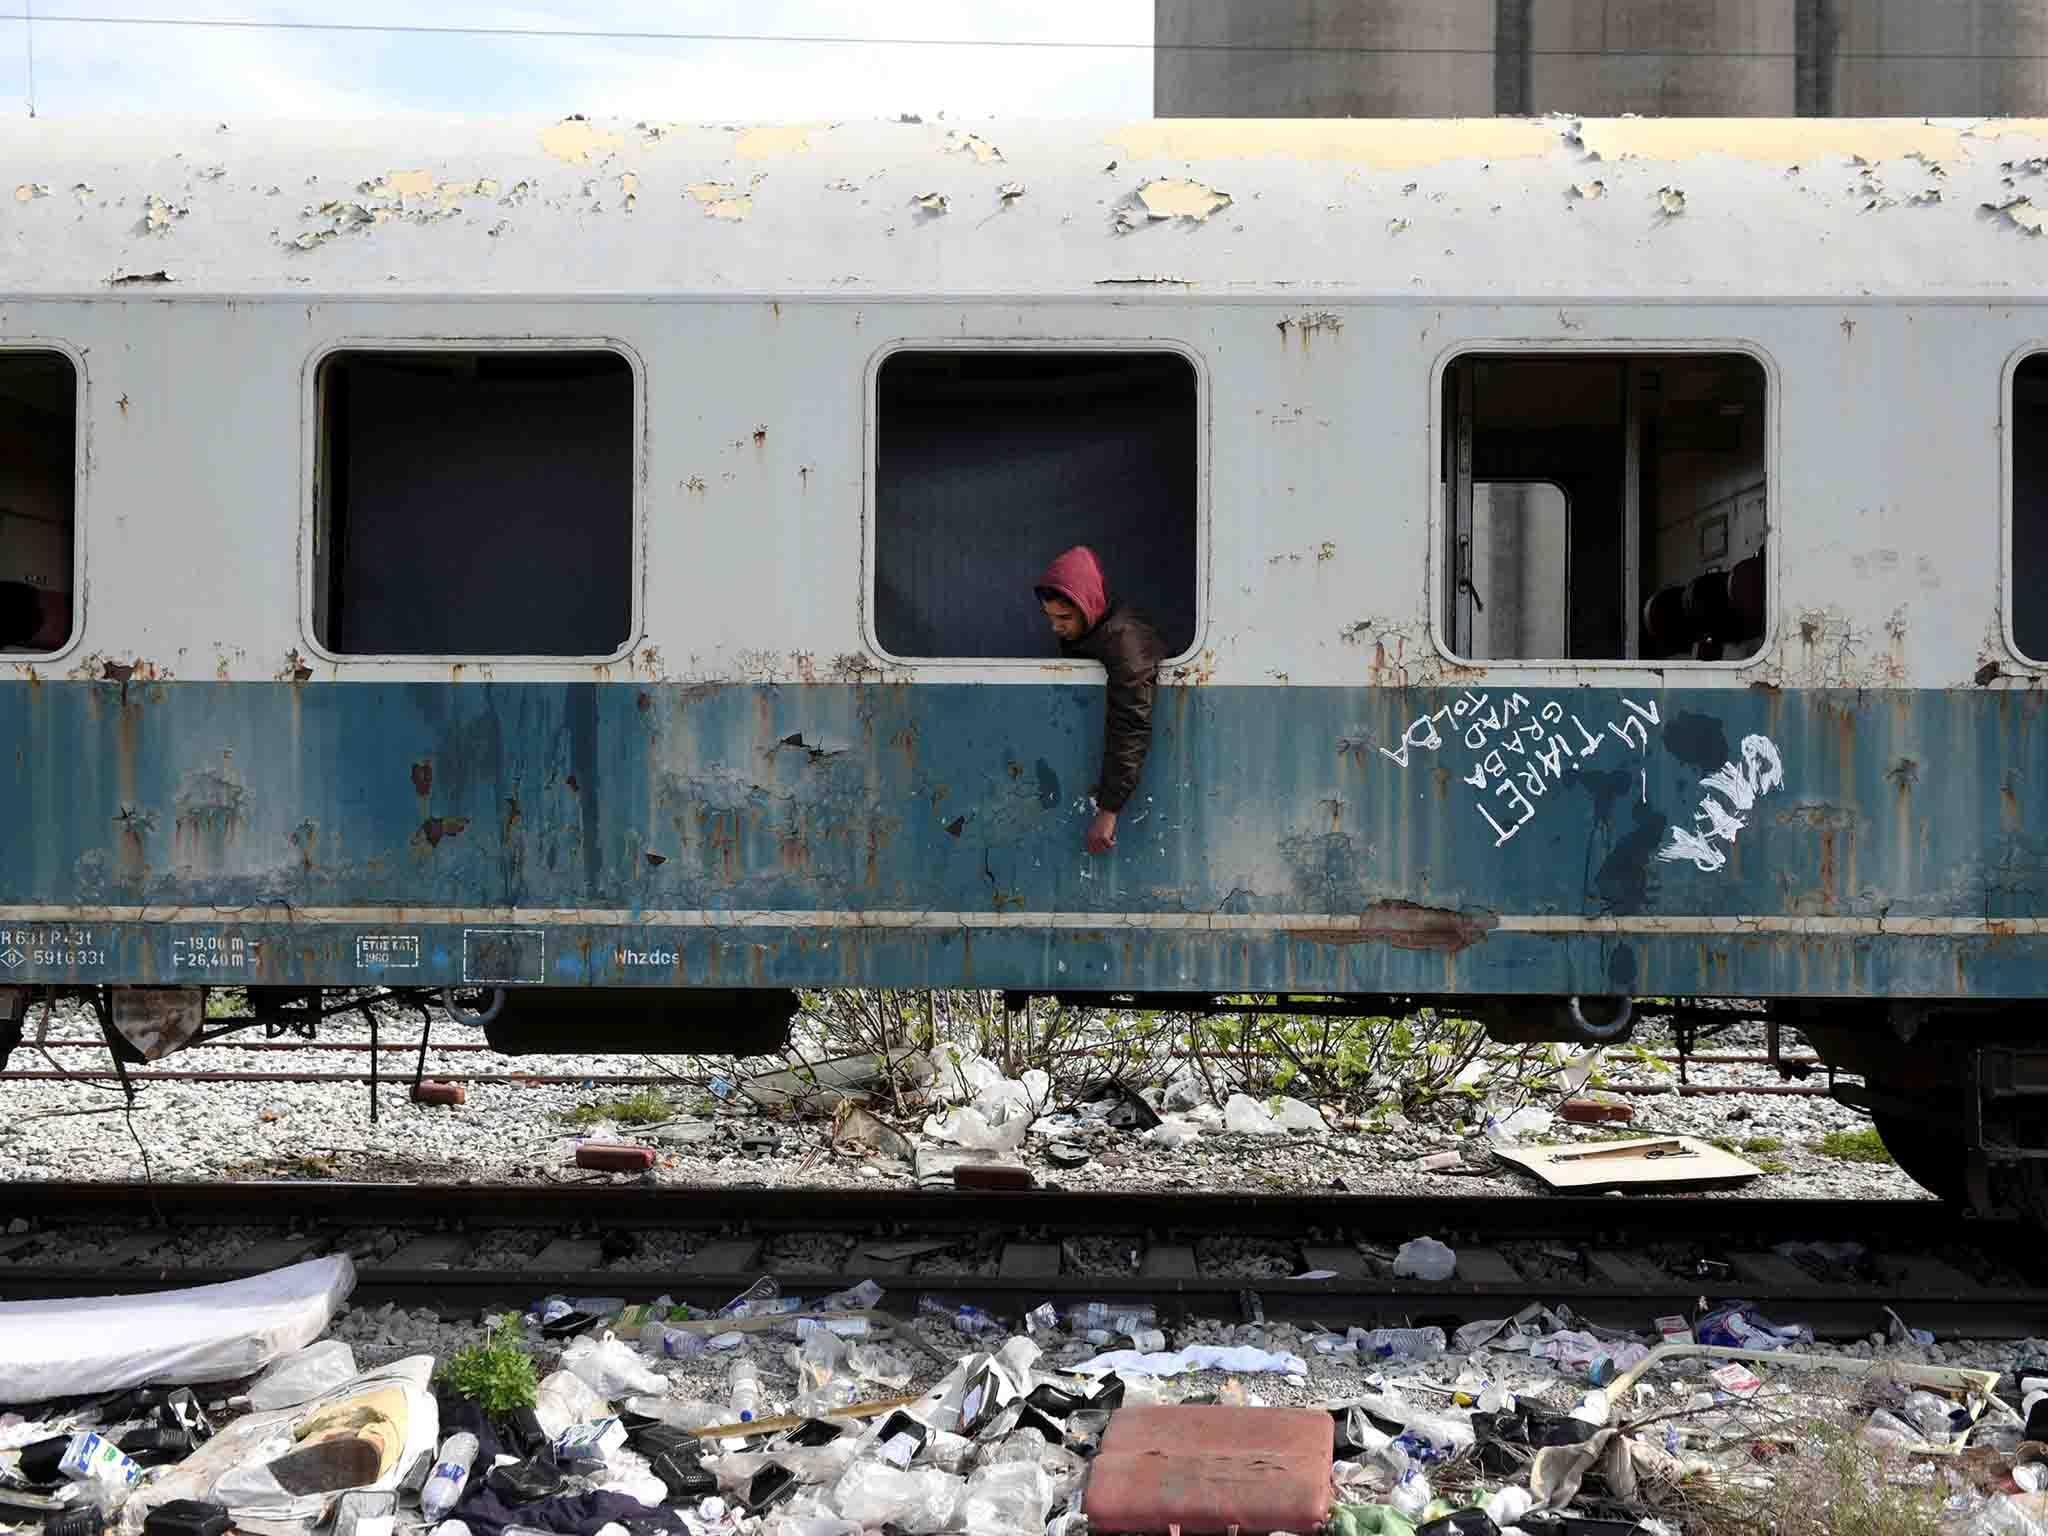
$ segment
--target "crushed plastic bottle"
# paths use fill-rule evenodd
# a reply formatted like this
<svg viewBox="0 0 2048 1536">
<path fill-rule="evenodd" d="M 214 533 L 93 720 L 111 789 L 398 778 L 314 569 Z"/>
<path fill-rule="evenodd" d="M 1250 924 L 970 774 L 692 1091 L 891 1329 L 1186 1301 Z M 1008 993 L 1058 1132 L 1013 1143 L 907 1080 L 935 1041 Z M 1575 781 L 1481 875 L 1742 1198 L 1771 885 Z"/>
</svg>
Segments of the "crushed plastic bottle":
<svg viewBox="0 0 2048 1536">
<path fill-rule="evenodd" d="M 951 1303 L 929 1295 L 919 1297 L 918 1312 L 922 1315 L 935 1317 L 947 1322 L 963 1335 L 1001 1335 L 1008 1331 L 1000 1321 L 978 1308 L 965 1303 Z"/>
<path fill-rule="evenodd" d="M 706 1334 L 686 1329 L 672 1327 L 659 1321 L 650 1321 L 643 1328 L 639 1337 L 640 1347 L 650 1354 L 668 1359 L 686 1359 L 705 1353 L 710 1345 Z"/>
<path fill-rule="evenodd" d="M 1365 1330 L 1353 1327 L 1346 1337 L 1361 1357 L 1382 1361 L 1428 1360 L 1443 1356 L 1447 1350 L 1447 1337 L 1440 1327 Z"/>
<path fill-rule="evenodd" d="M 674 1398 L 652 1394 L 639 1394 L 622 1399 L 622 1405 L 628 1412 L 682 1429 L 691 1430 L 729 1422 L 730 1409 L 705 1400 Z"/>
<path fill-rule="evenodd" d="M 460 1500 L 479 1447 L 477 1437 L 469 1432 L 459 1432 L 448 1437 L 442 1446 L 433 1471 L 421 1493 L 421 1510 L 424 1521 L 438 1524 Z"/>
<path fill-rule="evenodd" d="M 737 1318 L 752 1315 L 750 1310 L 757 1305 L 780 1297 L 779 1283 L 774 1277 L 765 1275 L 759 1278 L 743 1292 L 719 1309 L 715 1315 L 721 1318 Z"/>
<path fill-rule="evenodd" d="M 797 1411 L 810 1417 L 825 1417 L 859 1400 L 859 1384 L 848 1368 L 846 1347 L 843 1341 L 829 1331 L 819 1330 L 806 1335 L 797 1353 L 798 1393 L 795 1403 Z"/>
<path fill-rule="evenodd" d="M 1070 1305 L 1064 1315 L 1070 1331 L 1080 1335 L 1099 1330 L 1114 1336 L 1127 1336 L 1140 1330 L 1156 1327 L 1158 1319 L 1155 1306 L 1145 1303 L 1113 1303 L 1099 1300 Z"/>
<path fill-rule="evenodd" d="M 871 1279 L 866 1279 L 851 1287 L 823 1298 L 815 1304 L 815 1310 L 823 1312 L 865 1311 L 875 1309 L 885 1293 L 884 1288 Z"/>
</svg>

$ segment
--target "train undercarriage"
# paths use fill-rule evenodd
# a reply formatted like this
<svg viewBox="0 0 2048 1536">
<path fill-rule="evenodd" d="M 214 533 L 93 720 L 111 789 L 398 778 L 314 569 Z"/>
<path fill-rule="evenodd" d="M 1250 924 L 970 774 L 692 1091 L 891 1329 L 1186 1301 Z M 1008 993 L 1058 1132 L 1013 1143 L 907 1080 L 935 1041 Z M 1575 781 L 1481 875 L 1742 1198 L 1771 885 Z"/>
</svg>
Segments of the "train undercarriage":
<svg viewBox="0 0 2048 1536">
<path fill-rule="evenodd" d="M 1789 1080 L 1818 1070 L 1782 1050 L 1786 1031 L 1798 1031 L 1818 1057 L 1832 1098 L 1867 1114 L 1894 1160 L 1914 1180 L 1944 1200 L 1991 1218 L 2018 1218 L 2048 1228 L 2048 1048 L 2029 1036 L 2028 1015 L 2012 1004 L 1933 1001 L 1652 999 L 1481 995 L 1212 996 L 1161 992 L 1005 991 L 1005 1006 L 1019 1012 L 1039 998 L 1077 1007 L 1211 1014 L 1400 1018 L 1428 1009 L 1476 1021 L 1499 1043 L 1616 1045 L 1649 1020 L 1670 1028 L 1681 1061 L 1731 1027 L 1762 1024 L 1768 1060 Z M 436 1025 L 481 1029 L 490 1046 L 509 1055 L 602 1053 L 768 1055 L 782 1050 L 801 1003 L 789 989 L 605 988 L 427 988 L 0 986 L 0 1069 L 33 1028 L 39 1011 L 67 998 L 91 1009 L 119 1071 L 242 1032 L 261 1030 L 267 1038 L 315 1039 L 323 1023 L 352 1017 L 369 1024 L 373 1039 L 391 1010 L 419 1011 L 422 1067 Z M 244 1004 L 232 1012 L 219 1006 L 224 997 Z"/>
</svg>

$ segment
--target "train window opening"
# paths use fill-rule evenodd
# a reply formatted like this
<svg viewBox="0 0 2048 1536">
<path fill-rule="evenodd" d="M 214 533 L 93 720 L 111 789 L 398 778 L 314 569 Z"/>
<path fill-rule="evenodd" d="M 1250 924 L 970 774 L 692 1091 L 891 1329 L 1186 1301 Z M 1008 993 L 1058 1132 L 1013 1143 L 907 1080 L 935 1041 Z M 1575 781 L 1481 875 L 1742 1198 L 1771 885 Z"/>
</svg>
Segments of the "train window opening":
<svg viewBox="0 0 2048 1536">
<path fill-rule="evenodd" d="M 1057 653 L 1032 587 L 1050 559 L 1072 544 L 1087 544 L 1100 556 L 1114 599 L 1132 604 L 1156 626 L 1170 656 L 1192 648 L 1198 619 L 1198 396 L 1194 366 L 1178 352 L 902 350 L 885 359 L 876 377 L 874 636 L 884 651 L 903 658 L 1044 658 Z"/>
<path fill-rule="evenodd" d="M 2015 370 L 2012 389 L 2012 547 L 2011 612 L 2014 643 L 2021 657 L 2048 662 L 2048 556 L 2048 352 L 2024 358 Z"/>
<path fill-rule="evenodd" d="M 1442 487 L 1444 502 L 1444 625 L 1453 653 L 1475 660 L 1740 660 L 1757 654 L 1765 639 L 1764 560 L 1768 526 L 1765 374 L 1757 359 L 1739 354 L 1522 354 L 1460 356 L 1444 373 Z"/>
<path fill-rule="evenodd" d="M 609 351 L 357 350 L 331 355 L 320 367 L 314 634 L 321 646 L 338 655 L 612 656 L 633 634 L 635 383 L 628 360 Z"/>
<path fill-rule="evenodd" d="M 53 351 L 0 351 L 0 654 L 49 654 L 62 650 L 73 636 L 75 617 L 77 375 L 68 357 Z"/>
</svg>

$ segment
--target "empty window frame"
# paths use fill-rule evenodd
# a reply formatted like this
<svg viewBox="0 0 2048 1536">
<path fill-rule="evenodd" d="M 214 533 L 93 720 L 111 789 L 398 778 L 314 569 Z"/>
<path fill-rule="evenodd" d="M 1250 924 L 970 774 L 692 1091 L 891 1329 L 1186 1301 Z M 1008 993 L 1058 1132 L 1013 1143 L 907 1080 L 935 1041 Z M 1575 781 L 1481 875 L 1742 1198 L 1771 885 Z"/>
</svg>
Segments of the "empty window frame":
<svg viewBox="0 0 2048 1536">
<path fill-rule="evenodd" d="M 480 349 L 346 351 L 324 358 L 318 374 L 319 464 L 316 494 L 315 640 L 336 655 L 605 657 L 618 654 L 633 638 L 635 383 L 629 361 L 612 351 Z"/>
<path fill-rule="evenodd" d="M 77 376 L 71 361 L 58 351 L 25 349 L 0 352 L 0 654 L 47 654 L 62 650 L 73 635 L 75 604 Z"/>
<path fill-rule="evenodd" d="M 1766 386 L 1762 364 L 1743 354 L 1554 353 L 1468 354 L 1451 362 L 1443 381 L 1444 624 L 1453 653 L 1474 660 L 1739 660 L 1757 653 L 1765 637 L 1764 564 L 1767 527 Z"/>
<path fill-rule="evenodd" d="M 1043 658 L 1058 654 L 1032 587 L 1050 560 L 1069 545 L 1087 544 L 1101 559 L 1113 601 L 1126 603 L 1154 623 L 1170 656 L 1192 649 L 1198 618 L 1198 394 L 1195 367 L 1180 353 L 1153 351 L 1018 350 L 903 350 L 887 356 L 877 372 L 873 614 L 876 640 L 884 652 L 900 658 Z"/>
<path fill-rule="evenodd" d="M 2013 374 L 2011 410 L 2012 502 L 2010 613 L 2015 646 L 2020 656 L 2039 662 L 2048 660 L 2048 353 L 2039 353 L 2021 360 Z"/>
</svg>

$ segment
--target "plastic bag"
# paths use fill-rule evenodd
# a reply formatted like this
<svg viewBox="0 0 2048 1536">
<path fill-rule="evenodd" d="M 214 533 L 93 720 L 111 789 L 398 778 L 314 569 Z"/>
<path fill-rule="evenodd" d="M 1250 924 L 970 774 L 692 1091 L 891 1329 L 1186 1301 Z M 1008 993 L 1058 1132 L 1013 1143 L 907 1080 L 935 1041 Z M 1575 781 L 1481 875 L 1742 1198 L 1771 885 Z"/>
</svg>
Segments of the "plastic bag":
<svg viewBox="0 0 2048 1536">
<path fill-rule="evenodd" d="M 1049 1481 L 1035 1458 L 997 1462 L 980 1467 L 967 1482 L 962 1511 L 966 1530 L 977 1536 L 1041 1536 L 1052 1495 Z"/>
<path fill-rule="evenodd" d="M 950 1111 L 944 1115 L 928 1117 L 923 1128 L 925 1135 L 935 1140 L 949 1142 L 971 1150 L 1014 1152 L 1023 1145 L 1029 1126 L 1029 1117 L 1018 1113 L 995 1124 L 977 1107 L 966 1107 Z"/>
<path fill-rule="evenodd" d="M 1525 1139 L 1543 1135 L 1551 1130 L 1555 1116 L 1549 1111 L 1531 1106 L 1518 1109 L 1501 1118 L 1489 1113 L 1486 1122 L 1486 1133 L 1491 1141 L 1498 1145 L 1513 1145 Z"/>
<path fill-rule="evenodd" d="M 2048 1536 L 2048 1494 L 2033 1493 L 2015 1496 L 2001 1495 L 1992 1498 L 1971 1514 L 1966 1522 L 1954 1528 L 1959 1536 Z"/>
<path fill-rule="evenodd" d="M 1314 1108 L 1296 1099 L 1282 1097 L 1277 1100 L 1277 1108 L 1269 1108 L 1267 1104 L 1240 1093 L 1232 1095 L 1224 1107 L 1224 1127 L 1233 1133 L 1256 1135 L 1281 1135 L 1298 1130 L 1320 1134 L 1328 1130 L 1327 1124 Z"/>
<path fill-rule="evenodd" d="M 1160 1108 L 1167 1111 L 1178 1111 L 1191 1109 L 1207 1101 L 1206 1086 L 1197 1072 L 1190 1065 L 1184 1064 L 1173 1072 L 1164 1085 L 1160 1097 Z"/>
<path fill-rule="evenodd" d="M 842 1516 L 865 1527 L 894 1526 L 907 1536 L 935 1536 L 953 1524 L 965 1488 L 959 1479 L 937 1470 L 904 1471 L 878 1463 L 866 1462 L 853 1465 L 834 1487 L 833 1501 Z"/>
<path fill-rule="evenodd" d="M 1452 1278 L 1456 1268 L 1456 1255 L 1452 1249 L 1431 1237 L 1424 1236 L 1402 1244 L 1394 1261 L 1392 1273 L 1396 1278 L 1414 1278 L 1430 1282 L 1440 1282 Z"/>
<path fill-rule="evenodd" d="M 1146 1141 L 1171 1149 L 1186 1145 L 1197 1139 L 1203 1133 L 1203 1127 L 1192 1120 L 1169 1115 L 1161 1120 L 1159 1125 L 1141 1134 Z"/>
<path fill-rule="evenodd" d="M 1004 1081 L 1004 1075 L 998 1065 L 971 1051 L 963 1053 L 954 1048 L 941 1053 L 937 1087 L 942 1097 L 948 1102 L 956 1104 L 971 1103 Z"/>
<path fill-rule="evenodd" d="M 1796 1344 L 1812 1344 L 1814 1336 L 1811 1329 L 1800 1325 L 1777 1325 L 1758 1314 L 1748 1302 L 1741 1302 L 1717 1310 L 1700 1319 L 1695 1326 L 1695 1336 L 1699 1344 L 1762 1350 L 1777 1350 Z"/>
<path fill-rule="evenodd" d="M 1168 1376 L 1206 1370 L 1307 1375 L 1307 1361 L 1291 1353 L 1263 1351 L 1249 1346 L 1191 1346 L 1175 1352 L 1144 1354 L 1132 1350 L 1107 1352 L 1073 1367 L 1083 1373 L 1114 1371 L 1120 1375 L 1141 1377 Z"/>
<path fill-rule="evenodd" d="M 666 1390 L 667 1380 L 647 1367 L 642 1358 L 627 1344 L 608 1332 L 597 1340 L 586 1334 L 574 1339 L 561 1355 L 561 1366 L 584 1382 L 601 1397 L 607 1400 L 635 1392 L 659 1393 Z"/>
<path fill-rule="evenodd" d="M 541 1381 L 536 1393 L 534 1412 L 544 1431 L 551 1439 L 560 1435 L 573 1425 L 601 1418 L 609 1412 L 607 1400 L 581 1378 L 567 1370 L 557 1370 Z"/>
<path fill-rule="evenodd" d="M 899 1391 L 908 1384 L 915 1374 L 915 1364 L 902 1353 L 884 1345 L 854 1342 L 847 1349 L 847 1366 L 862 1382 Z"/>
<path fill-rule="evenodd" d="M 276 1363 L 250 1386 L 248 1393 L 251 1409 L 262 1410 L 285 1407 L 305 1402 L 354 1377 L 358 1373 L 351 1347 L 338 1340 L 325 1338 Z"/>
</svg>

